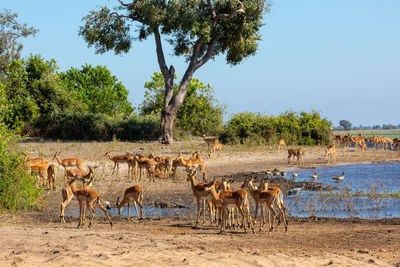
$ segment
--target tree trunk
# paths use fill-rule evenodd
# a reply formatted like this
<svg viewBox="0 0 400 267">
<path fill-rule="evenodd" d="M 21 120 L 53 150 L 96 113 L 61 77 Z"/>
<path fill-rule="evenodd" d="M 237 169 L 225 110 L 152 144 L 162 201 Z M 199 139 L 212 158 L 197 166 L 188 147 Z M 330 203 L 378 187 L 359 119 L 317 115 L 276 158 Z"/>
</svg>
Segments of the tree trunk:
<svg viewBox="0 0 400 267">
<path fill-rule="evenodd" d="M 176 93 L 174 96 L 174 80 L 175 70 L 172 64 L 168 70 L 165 60 L 160 35 L 158 29 L 154 29 L 154 33 L 156 45 L 156 49 L 158 62 L 165 81 L 165 86 L 164 107 L 161 115 L 160 136 L 159 141 L 163 144 L 173 144 L 173 125 L 176 113 L 182 104 L 185 98 L 189 84 L 192 79 L 194 72 L 211 58 L 213 54 L 215 46 L 219 39 L 224 35 L 224 31 L 223 31 L 213 38 L 208 45 L 207 51 L 203 57 L 198 61 L 201 49 L 204 43 L 202 39 L 197 40 L 193 48 L 193 53 L 188 67 L 187 68 Z"/>
<path fill-rule="evenodd" d="M 172 144 L 173 142 L 173 129 L 174 121 L 176 113 L 169 112 L 163 111 L 162 114 L 161 118 L 160 135 L 159 141 L 163 144 Z"/>
</svg>

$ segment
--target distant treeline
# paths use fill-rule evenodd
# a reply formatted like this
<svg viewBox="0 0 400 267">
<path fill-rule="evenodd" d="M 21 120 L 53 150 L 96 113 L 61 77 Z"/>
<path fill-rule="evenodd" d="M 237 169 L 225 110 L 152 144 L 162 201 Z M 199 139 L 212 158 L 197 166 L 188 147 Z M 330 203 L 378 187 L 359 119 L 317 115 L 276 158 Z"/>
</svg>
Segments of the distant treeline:
<svg viewBox="0 0 400 267">
<path fill-rule="evenodd" d="M 344 128 L 343 126 L 339 126 L 333 127 L 333 130 L 335 131 L 339 131 L 358 130 L 381 130 L 381 129 L 385 130 L 396 129 L 400 129 L 400 125 L 384 124 L 380 125 L 368 126 L 359 125 L 361 126 L 353 126 L 349 129 Z"/>
<path fill-rule="evenodd" d="M 315 112 L 309 113 L 303 112 L 299 114 L 292 112 L 287 112 L 276 117 L 272 116 L 251 113 L 240 113 L 232 116 L 230 120 L 220 127 L 220 131 L 217 133 L 222 143 L 255 145 L 260 144 L 276 144 L 282 137 L 288 144 L 301 145 L 306 145 L 325 144 L 329 142 L 331 125 L 331 122 L 320 117 L 319 113 Z M 75 114 L 59 114 L 47 116 L 35 121 L 33 125 L 26 125 L 25 130 L 30 136 L 53 139 L 70 140 L 102 140 L 106 141 L 114 138 L 126 141 L 146 141 L 157 140 L 159 133 L 159 116 L 143 116 L 133 115 L 127 119 L 123 119 L 113 118 L 103 114 Z"/>
</svg>

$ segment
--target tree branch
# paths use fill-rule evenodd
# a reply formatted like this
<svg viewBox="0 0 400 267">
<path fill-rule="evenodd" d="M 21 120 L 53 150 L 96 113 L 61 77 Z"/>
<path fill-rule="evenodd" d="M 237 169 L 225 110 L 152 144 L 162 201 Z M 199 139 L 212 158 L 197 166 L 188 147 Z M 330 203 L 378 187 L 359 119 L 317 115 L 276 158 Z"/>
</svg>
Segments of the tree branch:
<svg viewBox="0 0 400 267">
<path fill-rule="evenodd" d="M 117 0 L 122 6 L 131 8 L 132 6 L 133 8 L 133 4 L 126 4 L 121 0 Z"/>
<path fill-rule="evenodd" d="M 209 10 L 212 17 L 213 20 L 216 16 L 216 14 L 212 7 L 212 5 L 211 0 L 207 0 L 207 5 Z"/>
<path fill-rule="evenodd" d="M 112 12 L 111 11 L 110 16 L 116 16 L 120 18 L 126 18 L 130 19 L 134 21 L 137 21 L 145 25 L 148 25 L 144 19 L 138 15 L 135 16 L 131 14 L 132 15 L 125 15 L 119 14 L 116 12 Z"/>
<path fill-rule="evenodd" d="M 223 31 L 218 34 L 218 35 L 214 37 L 208 45 L 208 48 L 206 53 L 200 60 L 196 62 L 195 69 L 197 69 L 204 65 L 209 59 L 213 56 L 215 47 L 218 41 L 225 35 L 225 31 Z"/>
<path fill-rule="evenodd" d="M 161 72 L 165 78 L 168 74 L 168 69 L 166 65 L 165 59 L 162 46 L 160 33 L 159 33 L 158 29 L 153 30 L 156 44 L 156 49 L 157 57 Z"/>
<path fill-rule="evenodd" d="M 165 109 L 169 106 L 169 102 L 170 102 L 173 96 L 174 80 L 175 70 L 173 66 L 171 65 L 169 70 L 168 70 L 163 51 L 160 33 L 159 34 L 158 28 L 153 30 L 154 36 L 155 36 L 156 48 L 157 57 L 160 69 L 163 75 L 166 84 L 165 87 L 164 105 Z"/>
<path fill-rule="evenodd" d="M 244 14 L 245 12 L 244 6 L 243 5 L 239 0 L 235 0 L 239 5 L 239 9 L 234 10 L 233 12 L 229 14 L 223 13 L 213 16 L 212 17 L 212 27 L 214 28 L 219 20 L 222 19 L 231 19 L 237 15 L 240 14 Z M 231 6 L 231 8 L 234 9 L 232 2 L 230 0 Z M 211 5 L 210 0 L 209 1 L 209 5 Z"/>
</svg>

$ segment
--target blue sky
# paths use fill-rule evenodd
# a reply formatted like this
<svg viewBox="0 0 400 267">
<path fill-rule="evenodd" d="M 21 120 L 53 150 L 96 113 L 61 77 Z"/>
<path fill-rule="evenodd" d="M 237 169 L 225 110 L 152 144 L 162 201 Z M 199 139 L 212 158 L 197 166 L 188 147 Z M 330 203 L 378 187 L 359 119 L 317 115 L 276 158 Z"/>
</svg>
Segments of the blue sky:
<svg viewBox="0 0 400 267">
<path fill-rule="evenodd" d="M 195 73 L 195 77 L 213 86 L 217 99 L 228 106 L 227 120 L 234 113 L 246 111 L 277 115 L 288 110 L 295 111 L 307 111 L 316 110 L 337 125 L 341 119 L 349 120 L 353 125 L 400 124 L 400 15 L 400 0 L 274 0 L 270 14 L 265 15 L 262 36 L 257 55 L 243 61 L 240 65 L 232 67 L 225 63 L 224 57 L 219 57 L 207 63 Z M 130 92 L 129 99 L 135 107 L 142 102 L 144 94 L 144 83 L 149 80 L 153 72 L 159 71 L 155 51 L 154 39 L 136 43 L 128 54 L 117 56 L 111 52 L 97 56 L 93 48 L 89 48 L 77 33 L 83 16 L 103 5 L 113 6 L 116 0 L 78 0 L 62 1 L 40 0 L 3 0 L 1 7 L 9 9 L 18 14 L 18 21 L 40 29 L 36 37 L 23 40 L 24 48 L 22 55 L 39 54 L 46 59 L 55 58 L 62 72 L 72 67 L 79 68 L 86 63 L 94 65 L 106 65 Z M 168 65 L 173 64 L 181 78 L 186 66 L 183 58 L 172 57 L 170 51 L 165 48 Z"/>
</svg>

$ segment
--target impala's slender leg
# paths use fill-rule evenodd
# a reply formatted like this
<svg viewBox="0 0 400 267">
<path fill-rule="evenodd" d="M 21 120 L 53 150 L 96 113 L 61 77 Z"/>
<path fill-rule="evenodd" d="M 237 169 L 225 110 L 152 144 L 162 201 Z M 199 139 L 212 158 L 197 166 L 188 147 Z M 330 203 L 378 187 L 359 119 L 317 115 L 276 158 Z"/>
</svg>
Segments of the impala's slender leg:
<svg viewBox="0 0 400 267">
<path fill-rule="evenodd" d="M 130 202 L 128 199 L 127 203 L 128 213 L 128 220 L 130 220 Z"/>
<path fill-rule="evenodd" d="M 95 215 L 96 211 L 95 213 L 95 210 L 93 206 L 93 203 L 88 203 L 88 204 L 87 206 L 91 213 L 91 220 L 90 218 L 89 226 L 91 226 L 93 221 L 93 219 Z"/>
</svg>

